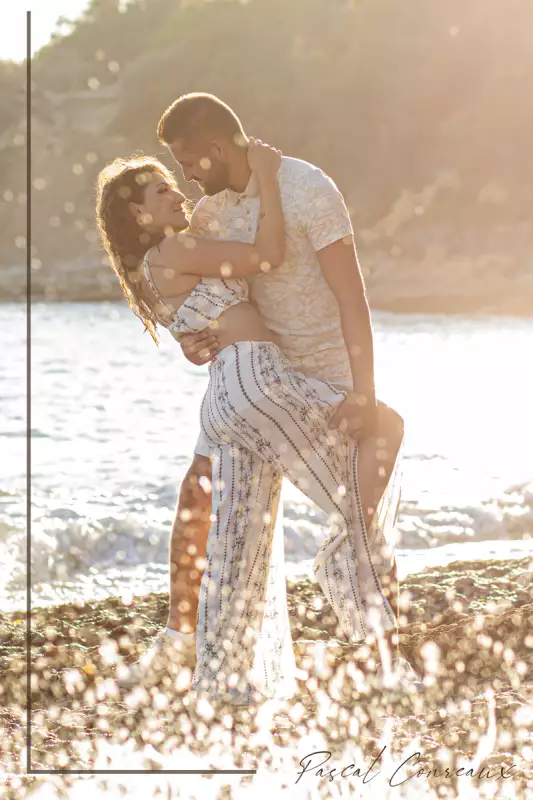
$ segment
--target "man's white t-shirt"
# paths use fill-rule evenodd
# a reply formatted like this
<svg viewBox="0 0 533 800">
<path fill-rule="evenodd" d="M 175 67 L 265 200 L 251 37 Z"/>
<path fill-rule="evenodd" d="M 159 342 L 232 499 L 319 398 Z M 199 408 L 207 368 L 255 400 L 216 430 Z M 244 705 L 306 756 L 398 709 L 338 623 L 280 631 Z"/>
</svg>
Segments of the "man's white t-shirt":
<svg viewBox="0 0 533 800">
<path fill-rule="evenodd" d="M 351 246 L 353 231 L 349 214 L 342 195 L 332 180 L 320 169 L 304 161 L 283 156 L 278 174 L 286 230 L 286 258 L 280 267 L 249 278 L 250 299 L 258 309 L 268 328 L 279 335 L 282 349 L 294 368 L 312 377 L 327 380 L 343 388 L 351 388 L 352 382 L 349 359 L 342 332 L 338 304 L 323 275 L 316 253 L 339 239 L 347 239 Z M 259 216 L 259 202 L 257 180 L 253 174 L 246 188 L 241 194 L 228 189 L 212 196 L 204 196 L 195 207 L 189 228 L 196 234 L 212 238 L 252 243 L 255 239 Z M 200 455 L 209 455 L 209 448 L 201 433 L 194 452 Z"/>
</svg>

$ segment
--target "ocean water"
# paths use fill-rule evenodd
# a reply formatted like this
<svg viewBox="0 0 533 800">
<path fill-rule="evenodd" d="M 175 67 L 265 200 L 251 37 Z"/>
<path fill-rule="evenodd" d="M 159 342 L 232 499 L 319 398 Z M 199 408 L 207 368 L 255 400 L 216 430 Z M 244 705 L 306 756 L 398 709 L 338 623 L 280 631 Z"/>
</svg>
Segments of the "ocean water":
<svg viewBox="0 0 533 800">
<path fill-rule="evenodd" d="M 121 304 L 33 304 L 31 315 L 31 525 L 32 605 L 166 590 L 168 540 L 180 480 L 188 466 L 199 428 L 198 407 L 207 382 L 207 369 L 190 366 L 166 330 L 158 349 L 128 308 Z M 529 365 L 533 348 L 533 319 L 430 315 L 403 315 L 373 312 L 377 394 L 403 414 L 407 426 L 398 559 L 400 576 L 428 565 L 491 556 L 505 558 L 533 552 L 533 391 Z M 23 305 L 0 304 L 0 564 L 0 610 L 25 607 L 26 557 L 26 311 Z M 305 574 L 324 535 L 324 515 L 291 486 L 286 485 L 284 525 L 288 575 Z"/>
</svg>

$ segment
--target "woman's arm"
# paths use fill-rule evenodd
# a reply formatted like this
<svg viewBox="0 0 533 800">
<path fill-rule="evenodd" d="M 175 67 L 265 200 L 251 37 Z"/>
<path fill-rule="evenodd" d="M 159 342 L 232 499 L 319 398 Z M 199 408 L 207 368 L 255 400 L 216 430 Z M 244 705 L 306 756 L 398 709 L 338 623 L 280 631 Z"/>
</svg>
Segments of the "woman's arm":
<svg viewBox="0 0 533 800">
<path fill-rule="evenodd" d="M 259 140 L 251 139 L 251 144 L 248 151 L 248 161 L 258 180 L 259 186 L 260 207 L 259 220 L 254 246 L 261 255 L 261 262 L 267 266 L 261 268 L 267 270 L 281 265 L 285 257 L 285 241 L 286 237 L 283 211 L 277 176 L 281 160 L 281 152 L 266 145 Z"/>
<path fill-rule="evenodd" d="M 279 266 L 284 261 L 285 239 L 285 228 L 277 175 L 282 154 L 259 141 L 251 140 L 248 159 L 259 183 L 260 209 L 260 219 L 254 244 L 212 240 L 185 234 L 177 234 L 164 238 L 159 247 L 159 252 L 150 263 L 154 267 L 163 267 L 153 277 L 162 296 L 172 297 L 182 292 L 181 279 L 184 275 L 194 275 L 202 277 L 234 278 L 245 277 Z"/>
</svg>

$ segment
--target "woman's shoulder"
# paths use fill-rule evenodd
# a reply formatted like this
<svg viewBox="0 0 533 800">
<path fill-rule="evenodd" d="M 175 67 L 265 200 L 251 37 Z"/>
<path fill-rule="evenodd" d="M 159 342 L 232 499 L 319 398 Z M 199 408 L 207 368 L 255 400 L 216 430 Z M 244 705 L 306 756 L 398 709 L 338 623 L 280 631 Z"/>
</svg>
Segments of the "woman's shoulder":
<svg viewBox="0 0 533 800">
<path fill-rule="evenodd" d="M 158 244 L 154 246 L 148 251 L 147 256 L 150 264 L 159 264 L 164 266 L 171 263 L 173 267 L 179 265 L 179 255 L 185 250 L 196 248 L 199 238 L 188 232 L 167 234 Z"/>
</svg>

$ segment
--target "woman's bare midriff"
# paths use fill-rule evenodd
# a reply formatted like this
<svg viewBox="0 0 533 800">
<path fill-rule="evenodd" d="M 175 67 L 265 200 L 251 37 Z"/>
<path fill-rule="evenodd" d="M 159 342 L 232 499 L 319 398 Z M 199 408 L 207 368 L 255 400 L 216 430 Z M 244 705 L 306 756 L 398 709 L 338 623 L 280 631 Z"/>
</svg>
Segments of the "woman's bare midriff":
<svg viewBox="0 0 533 800">
<path fill-rule="evenodd" d="M 232 306 L 225 311 L 216 319 L 212 321 L 208 327 L 218 339 L 220 350 L 239 341 L 261 341 L 272 342 L 279 346 L 279 337 L 270 330 L 265 324 L 257 309 L 249 301 L 242 301 Z M 173 316 L 189 296 L 194 287 L 198 283 L 198 279 L 194 279 L 194 284 L 189 284 L 188 291 L 170 298 L 165 298 L 164 303 L 168 311 Z M 152 300 L 158 302 L 147 282 L 144 287 L 147 294 Z M 162 318 L 159 323 L 166 325 Z"/>
<path fill-rule="evenodd" d="M 279 339 L 265 324 L 256 308 L 249 302 L 243 301 L 229 308 L 210 324 L 209 329 L 217 336 L 220 350 L 239 341 L 262 341 L 273 342 L 279 346 Z"/>
<path fill-rule="evenodd" d="M 207 327 L 217 336 L 220 350 L 239 341 L 261 341 L 272 342 L 279 346 L 279 338 L 265 324 L 257 309 L 249 301 L 242 301 L 226 310 Z M 186 300 L 195 286 L 199 282 L 197 278 L 187 291 L 182 294 L 164 300 L 167 309 L 173 315 Z M 159 302 L 146 281 L 144 288 L 147 295 L 151 298 L 152 302 Z M 166 325 L 162 318 L 160 324 Z"/>
</svg>

